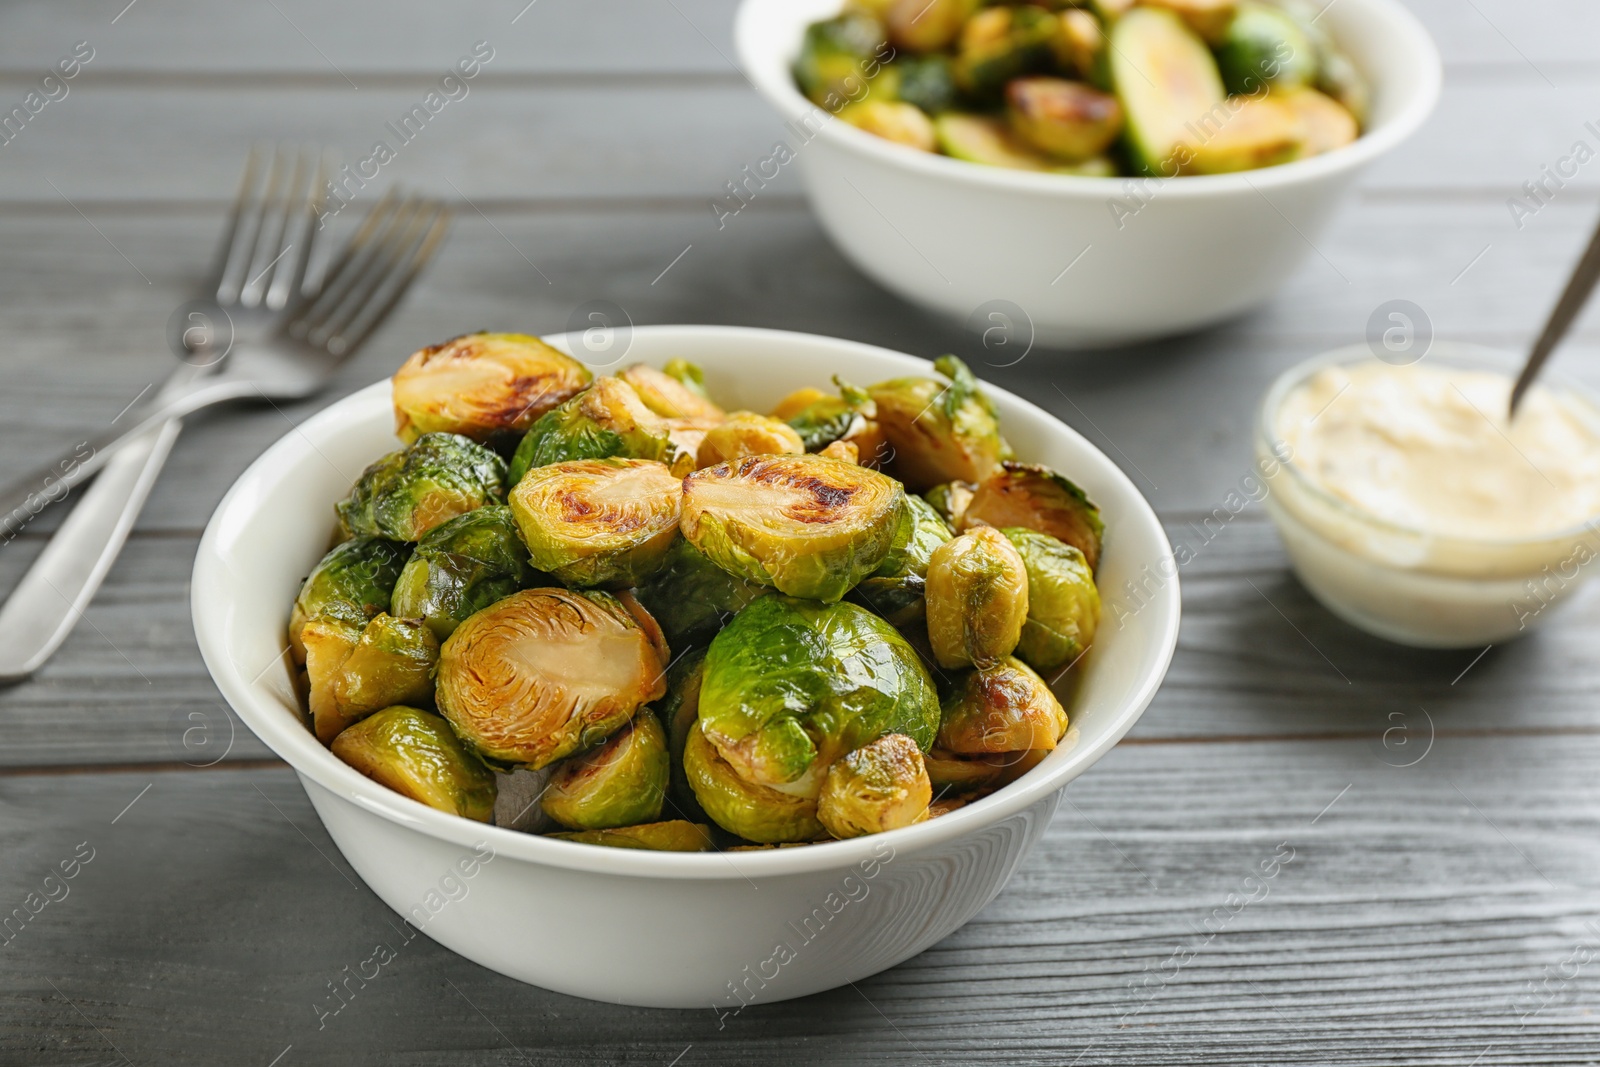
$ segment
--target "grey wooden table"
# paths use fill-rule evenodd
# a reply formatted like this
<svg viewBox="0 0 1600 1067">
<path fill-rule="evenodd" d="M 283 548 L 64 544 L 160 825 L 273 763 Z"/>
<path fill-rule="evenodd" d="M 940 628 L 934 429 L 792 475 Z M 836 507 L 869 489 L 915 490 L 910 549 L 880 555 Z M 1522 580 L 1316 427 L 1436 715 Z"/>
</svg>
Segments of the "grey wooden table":
<svg viewBox="0 0 1600 1067">
<path fill-rule="evenodd" d="M 998 369 L 968 337 L 907 307 L 862 278 L 833 251 L 787 173 L 721 232 L 708 205 L 741 166 L 764 157 L 781 130 L 730 63 L 732 0 L 345 1 L 15 0 L 0 10 L 0 111 L 11 109 L 81 40 L 94 56 L 0 151 L 0 452 L 7 470 L 36 462 L 105 424 L 169 366 L 163 326 L 199 278 L 247 145 L 259 137 L 318 139 L 356 160 L 477 40 L 495 49 L 486 71 L 383 170 L 462 201 L 452 242 L 402 310 L 321 400 L 194 422 L 108 585 L 58 659 L 32 681 L 0 692 L 0 915 L 41 899 L 63 861 L 77 874 L 0 947 L 0 1064 L 266 1064 L 1223 1063 L 1503 1064 L 1600 1062 L 1600 603 L 1586 598 L 1538 637 L 1481 654 L 1408 652 L 1364 637 L 1327 616 L 1294 582 L 1272 529 L 1255 506 L 1201 532 L 1248 472 L 1251 405 L 1276 371 L 1319 350 L 1359 340 L 1375 307 L 1400 297 L 1424 307 L 1438 335 L 1516 347 L 1528 343 L 1593 220 L 1600 161 L 1534 203 L 1520 190 L 1582 142 L 1600 148 L 1600 19 L 1591 0 L 1411 0 L 1447 57 L 1445 100 L 1423 134 L 1372 171 L 1320 247 L 1272 304 L 1219 330 L 1131 351 L 1063 356 L 1042 351 Z M 290 772 L 230 717 L 200 664 L 187 613 L 187 575 L 204 519 L 250 458 L 326 401 L 385 375 L 415 346 L 480 326 L 554 332 L 588 299 L 615 301 L 638 323 L 708 322 L 803 328 L 929 355 L 956 350 L 992 380 L 1038 399 L 1119 461 L 1190 547 L 1181 642 L 1167 685 L 1131 736 L 1072 788 L 1043 845 L 1000 897 L 957 935 L 855 989 L 747 1011 L 719 1030 L 715 1014 L 614 1008 L 520 986 L 421 939 L 322 1028 L 314 1008 L 331 981 L 390 932 L 386 909 L 343 865 Z M 1260 897 L 1222 924 L 1210 918 L 1284 842 L 1294 855 Z M 1600 331 L 1591 317 L 1560 358 L 1569 372 L 1600 380 Z M 9 588 L 56 520 L 48 517 L 0 551 L 0 588 Z"/>
</svg>

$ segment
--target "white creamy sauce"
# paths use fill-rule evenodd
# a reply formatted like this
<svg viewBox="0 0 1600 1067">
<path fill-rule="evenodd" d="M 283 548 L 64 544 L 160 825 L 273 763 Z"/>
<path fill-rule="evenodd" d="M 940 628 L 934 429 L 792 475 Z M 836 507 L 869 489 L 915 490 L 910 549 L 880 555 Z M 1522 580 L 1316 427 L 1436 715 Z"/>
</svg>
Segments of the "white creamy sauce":
<svg viewBox="0 0 1600 1067">
<path fill-rule="evenodd" d="M 1524 397 L 1514 422 L 1505 420 L 1511 379 L 1496 373 L 1422 364 L 1401 367 L 1374 362 L 1325 368 L 1289 394 L 1279 410 L 1276 431 L 1292 450 L 1287 458 L 1329 494 L 1378 519 L 1433 534 L 1477 540 L 1516 540 L 1566 532 L 1600 517 L 1600 415 L 1579 402 L 1537 387 Z"/>
</svg>

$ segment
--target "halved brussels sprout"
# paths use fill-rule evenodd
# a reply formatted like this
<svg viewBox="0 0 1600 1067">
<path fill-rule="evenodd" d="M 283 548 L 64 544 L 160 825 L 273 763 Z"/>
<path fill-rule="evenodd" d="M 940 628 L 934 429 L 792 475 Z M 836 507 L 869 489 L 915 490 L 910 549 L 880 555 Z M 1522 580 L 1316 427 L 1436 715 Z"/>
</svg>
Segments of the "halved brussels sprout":
<svg viewBox="0 0 1600 1067">
<path fill-rule="evenodd" d="M 1145 6 L 1167 9 L 1176 15 L 1193 31 L 1213 47 L 1222 44 L 1240 6 L 1238 0 L 1138 0 Z"/>
<path fill-rule="evenodd" d="M 1224 106 L 1228 115 L 1217 121 L 1206 137 L 1190 145 L 1190 158 L 1182 171 L 1194 174 L 1223 174 L 1278 165 L 1301 157 L 1307 141 L 1307 129 L 1295 108 L 1276 98 L 1253 99 L 1233 96 Z"/>
<path fill-rule="evenodd" d="M 815 798 L 823 772 L 835 757 L 888 733 L 906 733 L 921 747 L 931 742 L 937 719 L 932 683 L 915 652 L 889 623 L 848 602 L 828 605 L 771 594 L 748 605 L 713 641 L 705 663 L 699 703 L 699 728 L 737 777 L 747 782 Z M 754 840 L 776 840 L 752 835 L 723 821 L 696 788 L 705 809 L 725 828 Z"/>
<path fill-rule="evenodd" d="M 689 734 L 698 719 L 700 690 L 703 681 L 706 650 L 701 647 L 678 655 L 667 673 L 667 695 L 658 703 L 659 718 L 666 732 L 670 771 L 668 804 L 673 813 L 698 822 L 706 817 L 685 776 L 683 760 Z"/>
<path fill-rule="evenodd" d="M 439 641 L 421 619 L 400 619 L 381 612 L 362 629 L 334 620 L 317 620 L 308 624 L 303 633 L 308 655 L 309 708 L 317 737 L 326 744 L 352 723 L 391 704 L 432 704 L 434 689 L 432 672 L 439 655 Z"/>
<path fill-rule="evenodd" d="M 1059 30 L 1055 15 L 1041 7 L 988 7 L 968 20 L 962 31 L 953 70 L 956 83 L 965 93 L 980 100 L 999 96 L 1007 82 L 1023 75 L 1049 69 L 1054 60 L 1054 46 Z"/>
<path fill-rule="evenodd" d="M 670 648 L 677 650 L 707 644 L 724 625 L 747 604 L 768 591 L 768 587 L 733 575 L 715 564 L 686 539 L 680 538 L 673 541 L 662 564 L 636 590 L 637 597 L 660 625 Z"/>
<path fill-rule="evenodd" d="M 724 417 L 724 410 L 710 400 L 704 389 L 702 374 L 697 366 L 681 359 L 668 365 L 678 374 L 653 368 L 644 364 L 635 364 L 623 370 L 618 376 L 632 386 L 639 398 L 650 410 L 665 418 L 714 419 L 719 420 Z"/>
<path fill-rule="evenodd" d="M 834 442 L 845 441 L 857 445 L 857 461 L 877 468 L 885 458 L 885 439 L 875 419 L 876 406 L 866 391 L 835 378 L 840 395 L 830 395 L 817 390 L 801 390 L 787 398 L 780 406 L 788 413 L 781 416 L 798 432 L 807 452 L 819 452 Z"/>
<path fill-rule="evenodd" d="M 929 563 L 935 550 L 954 535 L 932 506 L 919 497 L 909 495 L 906 499 L 914 520 L 911 535 L 904 545 L 897 546 L 873 575 L 862 581 L 852 592 L 851 597 L 897 627 L 908 626 L 923 617 L 925 582 Z"/>
<path fill-rule="evenodd" d="M 825 835 L 826 831 L 816 816 L 817 801 L 814 795 L 799 795 L 752 782 L 740 776 L 704 735 L 701 724 L 696 722 L 689 731 L 683 757 L 685 777 L 698 803 L 717 825 L 747 840 L 768 843 L 814 840 Z"/>
<path fill-rule="evenodd" d="M 1006 88 L 1008 115 L 1014 131 L 1034 147 L 1057 159 L 1069 162 L 1080 162 L 1101 155 L 1120 134 L 1123 123 L 1122 109 L 1115 96 L 1101 92 L 1084 83 L 1052 77 L 1015 78 Z"/>
<path fill-rule="evenodd" d="M 532 426 L 517 447 L 510 465 L 510 482 L 514 487 L 529 470 L 555 463 L 577 460 L 621 457 L 671 462 L 674 457 L 670 423 L 646 406 L 631 385 L 616 377 L 601 377 L 581 393 L 546 413 Z"/>
<path fill-rule="evenodd" d="M 991 669 L 971 671 L 962 676 L 943 700 L 941 722 L 936 743 L 938 749 L 958 755 L 982 755 L 1054 749 L 1068 727 L 1067 714 L 1045 682 L 1032 669 L 1014 657 L 1008 657 Z"/>
<path fill-rule="evenodd" d="M 518 592 L 469 617 L 443 644 L 437 671 L 437 704 L 462 738 L 488 758 L 538 769 L 593 745 L 628 721 L 639 707 L 664 695 L 668 652 L 656 624 L 631 596 L 547 588 Z"/>
<path fill-rule="evenodd" d="M 442 717 L 413 707 L 393 706 L 378 711 L 340 733 L 330 746 L 333 754 L 362 774 L 411 799 L 435 809 L 477 821 L 489 822 L 498 792 L 494 774 L 461 744 Z"/>
<path fill-rule="evenodd" d="M 836 459 L 853 464 L 860 465 L 860 450 L 854 442 L 845 440 L 837 440 L 822 448 L 817 454 L 822 457 Z"/>
<path fill-rule="evenodd" d="M 787 395 L 768 413 L 773 417 L 787 421 L 798 415 L 812 404 L 829 396 L 826 392 L 811 386 L 805 386 Z"/>
<path fill-rule="evenodd" d="M 570 830 L 604 830 L 659 820 L 669 780 L 669 760 L 666 735 L 651 710 L 642 707 L 627 724 L 597 749 L 576 756 L 557 765 L 540 802 L 545 814 Z"/>
<path fill-rule="evenodd" d="M 817 818 L 837 838 L 857 837 L 905 827 L 926 819 L 933 794 L 920 747 L 910 738 L 900 734 L 888 734 L 837 759 L 828 770 L 818 801 Z"/>
<path fill-rule="evenodd" d="M 409 546 L 382 538 L 358 537 L 339 543 L 323 557 L 303 583 L 292 609 L 288 631 L 292 656 L 297 664 L 305 665 L 306 652 L 301 633 L 307 623 L 316 619 L 336 620 L 360 630 L 372 618 L 389 607 L 392 591 L 409 555 Z"/>
<path fill-rule="evenodd" d="M 930 116 L 938 114 L 953 107 L 959 95 L 955 82 L 951 60 L 945 55 L 910 56 L 895 59 L 890 68 L 898 74 L 898 95 L 902 101 L 915 105 Z"/>
<path fill-rule="evenodd" d="M 1291 88 L 1313 84 L 1317 76 L 1317 58 L 1314 44 L 1294 18 L 1282 8 L 1269 4 L 1243 0 L 1237 7 L 1237 14 L 1230 19 L 1218 43 L 1217 61 L 1225 86 L 1230 93 L 1245 95 L 1258 94 L 1266 88 Z"/>
<path fill-rule="evenodd" d="M 840 110 L 837 117 L 847 123 L 875 136 L 925 152 L 933 152 L 936 147 L 934 127 L 927 115 L 914 104 L 901 101 L 867 99 Z"/>
<path fill-rule="evenodd" d="M 1318 155 L 1345 146 L 1359 137 L 1359 125 L 1354 115 L 1336 100 L 1314 89 L 1300 88 L 1275 94 L 1280 101 L 1294 111 L 1303 125 L 1305 136 L 1302 158 Z"/>
<path fill-rule="evenodd" d="M 344 529 L 357 536 L 379 536 L 401 541 L 417 541 L 432 528 L 456 516 L 504 500 L 507 473 L 504 461 L 491 450 L 459 434 L 431 432 L 368 466 L 352 488 L 350 495 L 335 507 Z"/>
<path fill-rule="evenodd" d="M 962 515 L 961 529 L 970 529 L 981 524 L 1000 528 L 1020 526 L 1048 534 L 1082 552 L 1092 571 L 1097 570 L 1101 553 L 1104 525 L 1097 508 L 1076 484 L 1047 467 L 1006 461 L 1001 470 L 978 486 Z"/>
<path fill-rule="evenodd" d="M 626 587 L 640 583 L 660 565 L 677 534 L 683 496 L 682 483 L 665 465 L 651 460 L 612 458 L 555 463 L 530 470 L 513 489 L 510 506 L 534 565 L 569 585 Z"/>
<path fill-rule="evenodd" d="M 908 487 L 918 491 L 949 480 L 980 481 L 996 470 L 1008 450 L 1001 436 L 997 411 L 965 364 L 950 354 L 936 360 L 933 367 L 950 381 L 921 377 L 903 378 L 878 383 L 867 390 L 877 408 L 876 418 L 894 451 L 894 467 Z"/>
<path fill-rule="evenodd" d="M 1091 570 L 1081 551 L 1049 535 L 1021 527 L 1008 527 L 1001 531 L 1016 547 L 1027 570 L 1029 611 L 1015 653 L 1035 669 L 1048 675 L 1076 661 L 1093 641 L 1100 617 L 1101 601 Z"/>
<path fill-rule="evenodd" d="M 1106 65 L 1107 45 L 1105 33 L 1100 20 L 1088 11 L 1080 9 L 1070 9 L 1059 13 L 1055 48 L 1058 64 L 1099 88 L 1107 88 L 1109 84 L 1109 72 Z"/>
<path fill-rule="evenodd" d="M 837 113 L 844 100 L 857 98 L 867 82 L 866 67 L 885 44 L 883 27 L 877 19 L 862 12 L 847 12 L 834 18 L 813 23 L 807 27 L 793 72 L 801 90 L 812 102 Z"/>
<path fill-rule="evenodd" d="M 440 641 L 449 636 L 458 624 L 473 613 L 538 580 L 528 558 L 509 507 L 496 504 L 477 509 L 440 524 L 423 536 L 398 578 L 389 604 L 392 616 L 424 620 Z"/>
<path fill-rule="evenodd" d="M 393 399 L 396 415 L 396 432 L 402 441 L 410 442 L 425 434 L 437 432 L 458 433 L 490 446 L 507 448 L 546 411 L 587 387 L 592 376 L 582 364 L 530 335 L 479 332 L 418 350 L 393 377 Z"/>
<path fill-rule="evenodd" d="M 1192 127 L 1207 120 L 1214 114 L 1228 114 L 1223 105 L 1225 91 L 1215 58 L 1202 40 L 1170 11 L 1138 6 L 1111 24 L 1109 45 L 1111 82 L 1126 114 L 1126 141 L 1132 165 L 1141 173 L 1169 178 L 1182 172 L 1191 154 Z"/>
<path fill-rule="evenodd" d="M 901 484 L 872 470 L 832 458 L 800 456 L 754 456 L 694 472 L 683 480 L 682 533 L 705 555 L 732 574 L 776 588 L 791 595 L 826 601 L 837 601 L 861 579 L 874 572 L 897 542 L 908 536 L 903 527 L 912 520 Z"/>
<path fill-rule="evenodd" d="M 683 820 L 670 820 L 661 822 L 612 829 L 553 833 L 545 835 L 552 838 L 585 844 L 647 850 L 685 852 L 700 852 L 714 850 L 714 844 L 708 827 Z"/>
<path fill-rule="evenodd" d="M 696 456 L 696 468 L 702 468 L 754 455 L 802 454 L 805 447 L 800 435 L 786 423 L 777 419 L 747 411 L 733 412 L 728 418 L 706 432 L 699 445 Z"/>
<path fill-rule="evenodd" d="M 890 0 L 883 14 L 890 42 L 897 48 L 916 53 L 939 52 L 949 47 L 958 39 L 967 20 L 978 8 L 980 0 Z"/>
<path fill-rule="evenodd" d="M 959 481 L 951 481 L 935 486 L 924 493 L 923 497 L 934 509 L 952 530 L 960 528 L 962 516 L 976 489 L 976 484 Z"/>
<path fill-rule="evenodd" d="M 977 527 L 939 546 L 931 556 L 926 575 L 926 609 L 928 637 L 938 664 L 948 669 L 974 664 L 983 669 L 994 665 L 1015 650 L 1028 614 L 1028 575 L 1021 556 L 1009 540 L 995 528 Z"/>
</svg>

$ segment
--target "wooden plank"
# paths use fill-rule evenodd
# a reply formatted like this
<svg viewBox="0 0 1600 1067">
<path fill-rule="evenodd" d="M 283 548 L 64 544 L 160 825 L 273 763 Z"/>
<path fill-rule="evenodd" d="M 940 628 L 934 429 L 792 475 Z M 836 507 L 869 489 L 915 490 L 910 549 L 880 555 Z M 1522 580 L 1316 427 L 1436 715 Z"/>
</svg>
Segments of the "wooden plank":
<svg viewBox="0 0 1600 1067">
<path fill-rule="evenodd" d="M 776 1006 L 753 1005 L 720 1029 L 714 1012 L 626 1010 L 567 998 L 499 978 L 420 938 L 320 1031 L 312 1004 L 343 969 L 395 934 L 389 911 L 349 874 L 287 770 L 0 778 L 0 835 L 9 861 L 0 872 L 0 900 L 16 905 L 84 841 L 95 851 L 62 900 L 47 906 L 0 954 L 0 1056 L 33 1063 L 99 1062 L 267 1063 L 293 1046 L 284 1063 L 671 1063 L 739 1064 L 789 1059 L 802 1041 L 806 1063 L 1186 1064 L 1505 1063 L 1583 1062 L 1600 1054 L 1594 946 L 1597 810 L 1591 772 L 1600 742 L 1590 739 L 1454 740 L 1406 771 L 1382 766 L 1358 743 L 1122 747 L 1072 787 L 1053 828 L 1009 888 L 969 926 L 906 965 L 843 990 Z"/>
</svg>

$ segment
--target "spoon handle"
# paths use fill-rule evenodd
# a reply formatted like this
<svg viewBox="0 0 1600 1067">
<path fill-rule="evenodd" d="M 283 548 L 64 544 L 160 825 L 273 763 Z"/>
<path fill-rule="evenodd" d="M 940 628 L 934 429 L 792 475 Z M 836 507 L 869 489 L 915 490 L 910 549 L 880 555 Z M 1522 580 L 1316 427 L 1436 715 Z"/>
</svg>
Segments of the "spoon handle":
<svg viewBox="0 0 1600 1067">
<path fill-rule="evenodd" d="M 1587 302 L 1600 277 L 1600 229 L 1598 227 L 1583 256 L 1576 267 L 1563 294 L 1551 314 L 1538 340 L 1534 346 L 1513 388 L 1510 400 L 1509 417 L 1514 417 L 1519 402 L 1552 352 L 1564 337 Z"/>
</svg>

